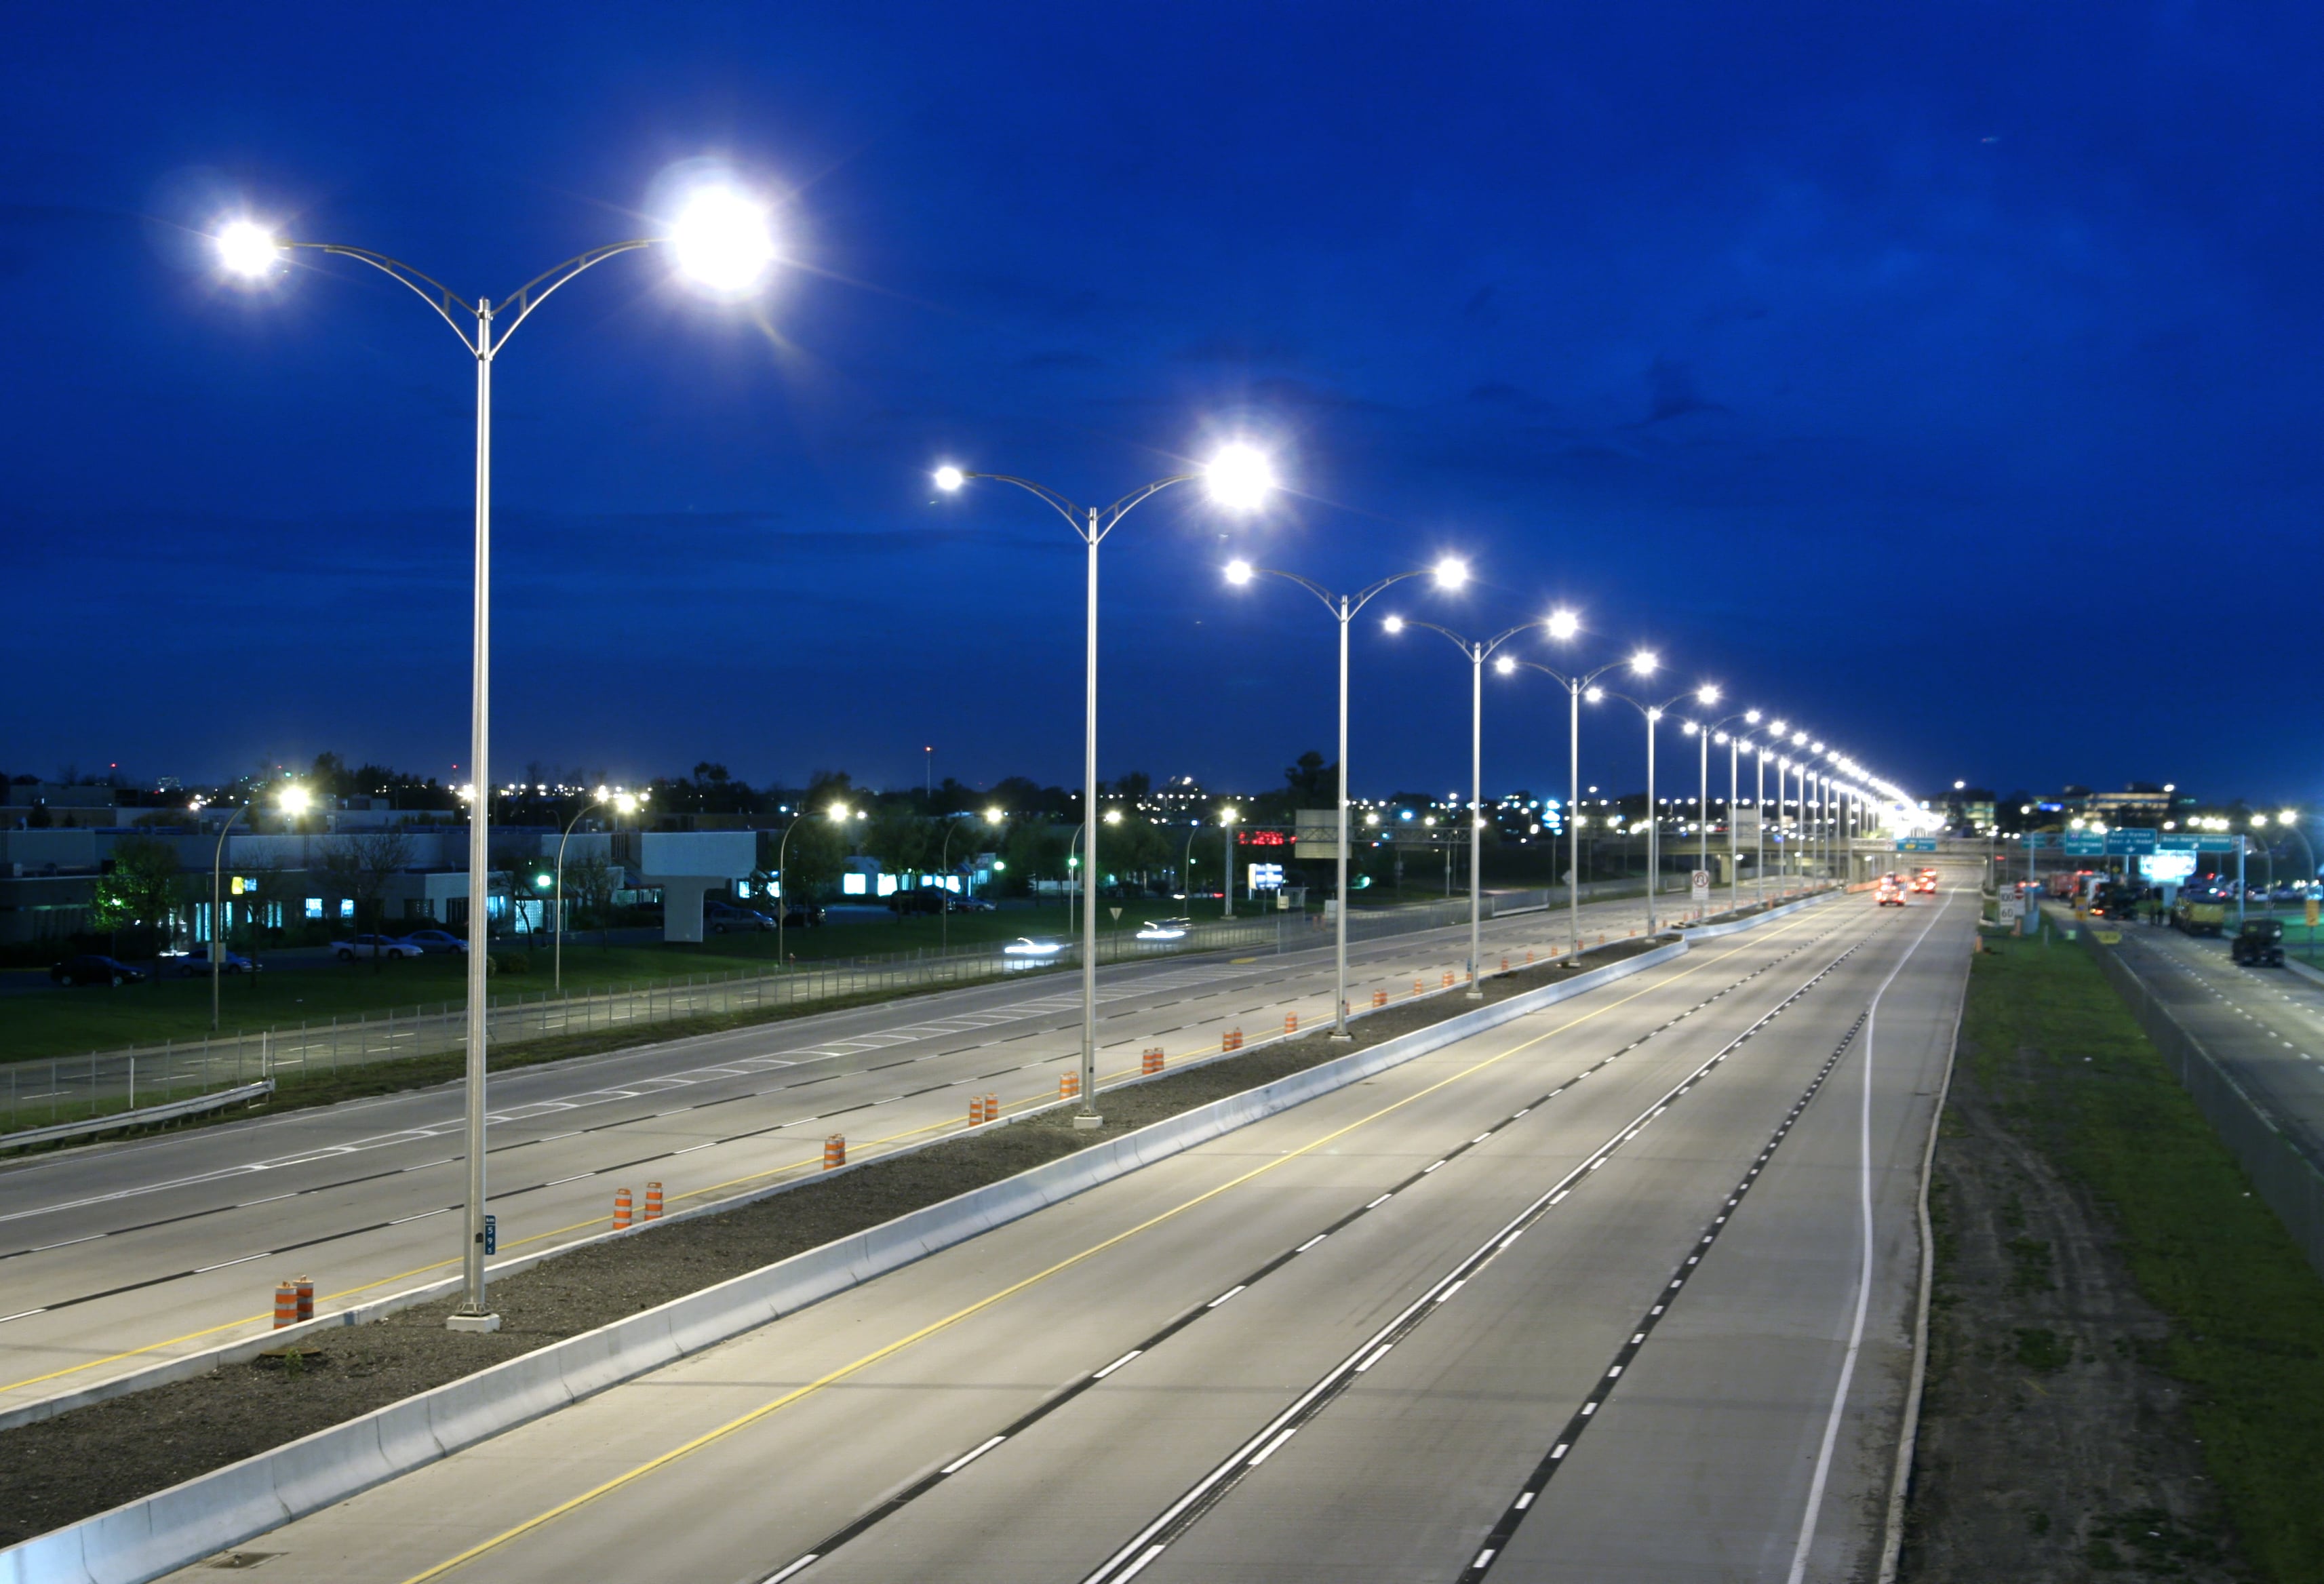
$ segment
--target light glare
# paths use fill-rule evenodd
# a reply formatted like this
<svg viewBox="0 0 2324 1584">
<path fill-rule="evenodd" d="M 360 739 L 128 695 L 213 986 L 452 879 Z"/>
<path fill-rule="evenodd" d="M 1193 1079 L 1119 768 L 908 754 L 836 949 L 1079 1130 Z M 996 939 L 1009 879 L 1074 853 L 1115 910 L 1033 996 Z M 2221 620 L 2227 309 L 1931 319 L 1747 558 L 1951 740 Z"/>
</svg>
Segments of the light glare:
<svg viewBox="0 0 2324 1584">
<path fill-rule="evenodd" d="M 775 246 L 765 208 L 732 189 L 709 187 L 689 199 L 672 227 L 670 236 L 680 271 L 697 283 L 720 293 L 742 293 L 757 284 L 775 260 Z"/>
<path fill-rule="evenodd" d="M 1255 572 L 1248 561 L 1237 559 L 1229 562 L 1223 572 L 1229 583 L 1239 586 L 1250 583 Z"/>
<path fill-rule="evenodd" d="M 280 245 L 267 229 L 252 221 L 241 218 L 223 226 L 215 240 L 221 265 L 230 273 L 253 280 L 270 272 L 280 254 Z"/>
<path fill-rule="evenodd" d="M 1260 507 L 1276 484 L 1270 462 L 1265 454 L 1248 443 L 1237 442 L 1222 447 L 1204 469 L 1204 475 L 1212 497 L 1221 505 L 1235 511 L 1250 511 Z"/>
<path fill-rule="evenodd" d="M 1579 632 L 1579 617 L 1572 611 L 1561 609 L 1555 612 L 1547 619 L 1546 629 L 1551 639 L 1561 640 L 1570 640 Z"/>
<path fill-rule="evenodd" d="M 1440 587 L 1451 590 L 1457 590 L 1465 585 L 1469 576 L 1469 570 L 1464 562 L 1455 557 L 1447 557 L 1440 560 L 1434 569 L 1434 574 Z"/>
<path fill-rule="evenodd" d="M 934 474 L 934 482 L 940 490 L 946 492 L 954 492 L 962 488 L 966 480 L 966 474 L 959 467 L 945 465 L 938 468 Z"/>
</svg>

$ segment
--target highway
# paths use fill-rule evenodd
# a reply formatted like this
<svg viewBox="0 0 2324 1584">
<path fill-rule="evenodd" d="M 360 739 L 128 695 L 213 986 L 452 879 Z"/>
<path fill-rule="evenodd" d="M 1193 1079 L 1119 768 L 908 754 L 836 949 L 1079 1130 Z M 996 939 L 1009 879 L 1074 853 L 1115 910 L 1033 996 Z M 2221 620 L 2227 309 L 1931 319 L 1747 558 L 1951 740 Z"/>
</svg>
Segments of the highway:
<svg viewBox="0 0 2324 1584">
<path fill-rule="evenodd" d="M 1919 1247 L 1914 1199 L 1964 981 L 1974 903 L 1951 894 L 1895 912 L 1848 898 L 1734 937 L 1454 1045 L 1107 1184 L 311 1515 L 240 1548 L 288 1574 L 401 1584 L 429 1579 L 1023 1580 L 1861 1578 L 1875 1564 L 1909 1360 Z"/>
<path fill-rule="evenodd" d="M 10 1163 L 0 1174 L 0 1411 L 269 1328 L 275 1281 L 313 1275 L 322 1310 L 435 1280 L 456 1267 L 461 1091 L 455 1085 Z M 1007 1113 L 1056 1098 L 1058 1075 L 1079 1059 L 1079 990 L 1074 977 L 1047 974 L 516 1071 L 493 1079 L 492 1199 L 503 1259 L 604 1230 L 614 1188 L 661 1181 L 675 1211 L 819 1169 L 825 1134 L 844 1131 L 854 1158 L 965 1126 L 970 1094 L 995 1092 Z M 1136 1073 L 1140 1050 L 1158 1045 L 1174 1060 L 1218 1052 L 1222 1033 L 1238 1027 L 1252 1041 L 1281 1031 L 1287 1013 L 1310 1028 L 1331 1013 L 1329 944 L 1276 957 L 1197 956 L 1105 969 L 1101 976 L 1101 1080 Z M 1351 947 L 1351 1002 L 1436 990 L 1466 956 L 1465 926 Z M 1551 953 L 1565 938 L 1563 909 L 1504 918 L 1487 925 L 1488 969 L 1503 954 Z M 1585 928 L 1618 937 L 1643 923 L 1643 902 L 1632 899 L 1586 905 Z"/>
<path fill-rule="evenodd" d="M 2246 969 L 2231 962 L 2226 940 L 2194 938 L 2170 928 L 2122 925 L 2123 960 L 2202 1045 L 2266 1110 L 2288 1138 L 2317 1166 L 2324 1169 L 2324 988 L 2286 969 Z"/>
</svg>

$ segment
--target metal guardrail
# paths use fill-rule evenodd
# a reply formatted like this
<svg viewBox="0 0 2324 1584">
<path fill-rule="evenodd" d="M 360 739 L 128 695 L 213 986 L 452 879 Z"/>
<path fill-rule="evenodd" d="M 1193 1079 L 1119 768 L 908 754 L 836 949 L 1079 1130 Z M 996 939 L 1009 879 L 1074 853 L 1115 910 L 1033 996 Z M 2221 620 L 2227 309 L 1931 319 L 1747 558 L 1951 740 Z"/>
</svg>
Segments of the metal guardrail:
<svg viewBox="0 0 2324 1584">
<path fill-rule="evenodd" d="M 0 1135 L 0 1150 L 77 1138 L 124 1128 L 160 1124 L 263 1099 L 275 1090 L 273 1080 L 266 1080 L 139 1109 L 89 1117 L 69 1122 Z"/>
<path fill-rule="evenodd" d="M 2172 1072 L 2251 1178 L 2259 1195 L 2273 1210 L 2317 1273 L 2324 1275 L 2324 1174 L 2274 1124 L 2265 1110 L 2206 1050 L 2114 950 L 2097 939 L 2097 931 L 2083 929 L 2083 943 L 2119 992 Z"/>
<path fill-rule="evenodd" d="M 228 1088 L 466 1050 L 465 1012 L 459 1001 L 345 1018 L 62 1058 L 4 1063 L 8 1128 L 92 1121 L 109 1128 L 158 1094 L 165 1104 Z M 995 980 L 1015 972 L 1052 971 L 1078 963 L 1076 944 L 1069 942 L 1055 956 L 1034 962 L 1007 957 L 994 945 L 700 975 L 588 990 L 499 993 L 487 1015 L 487 1045 L 500 1048 L 551 1037 L 655 1027 L 696 1018 L 787 1011 L 855 999 L 878 999 Z M 1195 926 L 1179 941 L 1140 943 L 1127 929 L 1100 933 L 1100 963 L 1119 963 L 1198 953 L 1272 953 L 1319 947 L 1331 937 L 1320 914 L 1277 912 Z M 1349 939 L 1359 943 L 1466 924 L 1466 897 L 1349 916 Z M 1505 892 L 1484 898 L 1486 918 L 1542 910 L 1565 895 L 1562 889 Z M 1620 895 L 1619 884 L 1595 888 Z"/>
</svg>

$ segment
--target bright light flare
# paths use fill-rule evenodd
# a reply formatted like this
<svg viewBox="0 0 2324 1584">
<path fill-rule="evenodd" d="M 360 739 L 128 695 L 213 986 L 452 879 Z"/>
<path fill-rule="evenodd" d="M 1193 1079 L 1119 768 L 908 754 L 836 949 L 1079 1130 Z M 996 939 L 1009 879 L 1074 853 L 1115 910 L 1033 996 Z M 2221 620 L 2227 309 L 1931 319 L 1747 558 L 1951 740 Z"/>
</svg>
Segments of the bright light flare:
<svg viewBox="0 0 2324 1584">
<path fill-rule="evenodd" d="M 776 259 L 776 247 L 766 207 L 729 187 L 707 187 L 686 201 L 670 230 L 669 238 L 681 272 L 698 284 L 720 294 L 742 294 L 758 285 Z"/>
<path fill-rule="evenodd" d="M 1552 613 L 1545 624 L 1549 637 L 1557 640 L 1567 640 L 1577 635 L 1580 629 L 1579 618 L 1576 613 L 1569 610 L 1561 609 Z"/>
<path fill-rule="evenodd" d="M 268 229 L 249 219 L 239 219 L 224 226 L 214 239 L 221 266 L 231 274 L 248 279 L 259 279 L 270 272 L 281 253 L 279 243 Z"/>
<path fill-rule="evenodd" d="M 1457 557 L 1447 557 L 1440 560 L 1432 570 L 1439 587 L 1449 590 L 1457 590 L 1464 585 L 1470 576 L 1468 566 Z"/>
<path fill-rule="evenodd" d="M 1594 704 L 1602 701 L 1605 695 L 1603 689 L 1594 686 L 1588 688 L 1583 695 L 1586 701 Z"/>
<path fill-rule="evenodd" d="M 1640 676 L 1652 675 L 1659 666 L 1658 655 L 1649 650 L 1640 650 L 1632 657 L 1629 662 L 1630 669 Z"/>
<path fill-rule="evenodd" d="M 1406 624 L 1401 615 L 1390 614 L 1384 619 L 1383 624 L 1385 631 L 1391 634 L 1400 633 L 1404 629 Z"/>
<path fill-rule="evenodd" d="M 312 805 L 312 794 L 306 787 L 288 786 L 278 794 L 277 802 L 281 812 L 293 816 L 306 813 Z"/>
<path fill-rule="evenodd" d="M 1707 705 L 1718 703 L 1721 695 L 1720 688 L 1714 685 L 1706 685 L 1698 689 L 1696 695 L 1699 702 Z"/>
<path fill-rule="evenodd" d="M 984 817 L 989 824 L 998 824 L 1006 819 L 1006 811 L 999 807 L 991 807 L 984 811 Z"/>
<path fill-rule="evenodd" d="M 1238 586 L 1248 585 L 1255 575 L 1254 569 L 1249 562 L 1240 559 L 1229 561 L 1223 571 L 1228 583 Z"/>
<path fill-rule="evenodd" d="M 1513 674 L 1517 665 L 1511 657 L 1503 656 L 1498 658 L 1495 662 L 1496 672 L 1505 676 Z"/>
<path fill-rule="evenodd" d="M 1253 511 L 1263 505 L 1276 484 L 1270 460 L 1260 449 L 1247 443 L 1235 441 L 1222 447 L 1203 470 L 1213 500 L 1232 511 Z"/>
<path fill-rule="evenodd" d="M 624 792 L 614 796 L 611 800 L 612 806 L 618 814 L 626 815 L 635 813 L 640 805 L 640 799 L 634 795 Z"/>
<path fill-rule="evenodd" d="M 962 488 L 968 475 L 960 468 L 947 465 L 936 470 L 933 476 L 935 484 L 939 490 L 948 493 L 955 492 Z"/>
</svg>

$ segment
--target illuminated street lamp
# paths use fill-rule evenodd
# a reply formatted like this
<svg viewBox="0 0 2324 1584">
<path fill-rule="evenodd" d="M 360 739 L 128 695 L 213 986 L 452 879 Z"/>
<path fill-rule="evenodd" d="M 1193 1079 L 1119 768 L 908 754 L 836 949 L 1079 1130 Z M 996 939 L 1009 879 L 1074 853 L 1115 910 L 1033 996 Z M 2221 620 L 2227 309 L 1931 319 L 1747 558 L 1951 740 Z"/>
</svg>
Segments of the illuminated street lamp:
<svg viewBox="0 0 2324 1584">
<path fill-rule="evenodd" d="M 1674 695 L 1660 704 L 1648 704 L 1622 694 L 1610 695 L 1641 712 L 1646 729 L 1646 805 L 1648 847 L 1646 900 L 1646 934 L 1651 936 L 1655 929 L 1655 901 L 1659 876 L 1658 817 L 1655 798 L 1655 726 L 1671 707 L 1690 699 L 1707 705 L 1715 703 L 1720 695 L 1716 686 L 1705 686 Z"/>
<path fill-rule="evenodd" d="M 787 868 L 787 849 L 789 836 L 808 812 L 803 808 L 786 826 L 779 843 L 778 861 L 775 872 L 778 893 L 778 969 L 788 966 L 785 949 L 785 934 L 791 894 Z M 836 824 L 843 825 L 857 813 L 844 804 L 835 804 L 827 811 L 830 818 Z"/>
<path fill-rule="evenodd" d="M 553 988 L 561 993 L 561 951 L 565 925 L 562 893 L 562 876 L 567 842 L 580 820 L 594 809 L 611 805 L 622 815 L 632 814 L 639 806 L 639 797 L 626 792 L 616 792 L 600 786 L 591 802 L 583 806 L 566 824 L 560 837 L 555 861 L 553 895 L 556 917 L 553 953 Z"/>
<path fill-rule="evenodd" d="M 221 828 L 214 852 L 213 870 L 213 907 L 210 917 L 209 945 L 212 988 L 211 1029 L 215 1032 L 220 1027 L 220 981 L 226 948 L 222 885 L 222 857 L 229 831 L 249 805 L 236 806 Z M 292 785 L 284 787 L 277 795 L 277 806 L 286 816 L 293 817 L 308 809 L 312 797 L 307 787 Z"/>
<path fill-rule="evenodd" d="M 1504 656 L 1496 661 L 1496 672 L 1506 675 L 1525 668 L 1550 677 L 1569 692 L 1569 797 L 1567 801 L 1569 852 L 1567 883 L 1569 894 L 1570 961 L 1577 964 L 1582 949 L 1578 907 L 1580 877 L 1579 844 L 1582 818 L 1579 812 L 1578 732 L 1580 703 L 1601 701 L 1605 693 L 1593 683 L 1607 673 L 1627 665 L 1635 676 L 1649 676 L 1659 663 L 1655 655 L 1642 649 L 1625 660 L 1613 661 L 1587 673 L 1566 674 L 1537 662 Z M 1553 640 L 1568 641 L 1580 632 L 1579 617 L 1572 611 L 1559 610 L 1549 618 L 1545 627 Z"/>
<path fill-rule="evenodd" d="M 1532 629 L 1534 622 L 1518 624 L 1489 640 L 1471 640 L 1442 625 L 1389 615 L 1384 624 L 1390 633 L 1400 632 L 1406 625 L 1432 631 L 1446 638 L 1471 660 L 1472 672 L 1471 709 L 1471 776 L 1470 893 L 1471 918 L 1468 973 L 1468 999 L 1481 999 L 1480 879 L 1482 815 L 1481 778 L 1481 679 L 1484 661 L 1509 640 Z"/>
<path fill-rule="evenodd" d="M 1687 722 L 1685 732 L 1698 736 L 1700 759 L 1699 776 L 1701 815 L 1700 867 L 1708 870 L 1708 750 L 1713 740 L 1730 748 L 1730 789 L 1727 806 L 1730 852 L 1730 908 L 1739 910 L 1739 843 L 1734 822 L 1737 785 L 1737 754 L 1734 738 L 1721 728 L 1738 723 L 1756 725 L 1761 714 L 1756 709 L 1735 714 L 1704 724 Z"/>
<path fill-rule="evenodd" d="M 476 364 L 470 769 L 478 790 L 471 815 L 466 1073 L 467 1188 L 465 1224 L 465 1299 L 447 1323 L 455 1331 L 496 1331 L 500 1321 L 485 1308 L 484 1250 L 487 974 L 489 964 L 489 701 L 491 377 L 493 364 L 512 334 L 549 296 L 583 272 L 619 253 L 667 245 L 682 276 L 715 296 L 737 298 L 753 290 L 775 261 L 776 249 L 764 207 L 728 187 L 705 186 L 689 197 L 666 234 L 609 244 L 576 256 L 538 276 L 499 302 L 464 299 L 438 281 L 384 254 L 343 244 L 286 240 L 250 218 L 235 218 L 214 235 L 219 264 L 227 273 L 255 283 L 270 280 L 294 250 L 355 259 L 413 290 L 453 331 Z"/>
<path fill-rule="evenodd" d="M 1415 577 L 1432 576 L 1440 589 L 1457 590 L 1465 585 L 1469 575 L 1465 562 L 1447 556 L 1431 567 L 1393 574 L 1352 594 L 1336 594 L 1299 574 L 1255 566 L 1241 559 L 1230 562 L 1224 572 L 1229 583 L 1240 587 L 1263 576 L 1296 584 L 1317 598 L 1338 623 L 1338 785 L 1334 815 L 1336 870 L 1335 933 L 1335 1016 L 1332 1038 L 1351 1038 L 1348 1030 L 1347 961 L 1349 835 L 1347 826 L 1350 804 L 1348 755 L 1349 678 L 1349 632 L 1353 618 L 1374 598 L 1396 584 Z"/>
<path fill-rule="evenodd" d="M 1239 810 L 1231 805 L 1221 809 L 1220 819 L 1222 840 L 1222 858 L 1224 875 L 1222 885 L 1223 900 L 1222 919 L 1231 920 L 1234 917 L 1232 909 L 1233 873 L 1233 826 L 1240 817 Z"/>
<path fill-rule="evenodd" d="M 947 884 L 940 902 L 940 953 L 948 953 L 948 923 L 951 907 L 951 892 Z M 960 822 L 956 819 L 948 823 L 944 841 L 940 849 L 940 872 L 948 881 L 952 874 L 949 869 L 949 843 L 960 826 Z M 982 818 L 988 825 L 998 826 L 1005 820 L 1005 812 L 998 807 L 991 807 L 983 811 Z"/>
<path fill-rule="evenodd" d="M 1216 504 L 1238 512 L 1261 508 L 1277 485 L 1268 456 L 1251 445 L 1238 442 L 1224 446 L 1202 470 L 1170 475 L 1146 484 L 1105 508 L 1084 507 L 1048 487 L 1018 476 L 971 471 L 947 465 L 935 470 L 934 482 L 939 490 L 954 493 L 973 479 L 1010 483 L 1036 496 L 1065 518 L 1086 547 L 1084 748 L 1084 810 L 1094 808 L 1097 799 L 1097 747 L 1099 607 L 1099 552 L 1102 543 L 1128 513 L 1155 493 L 1179 483 L 1201 481 Z M 1093 861 L 1082 863 L 1083 921 L 1082 979 L 1083 1006 L 1078 1128 L 1095 1128 L 1102 1122 L 1096 1110 L 1096 932 L 1094 924 L 1098 866 Z"/>
</svg>

